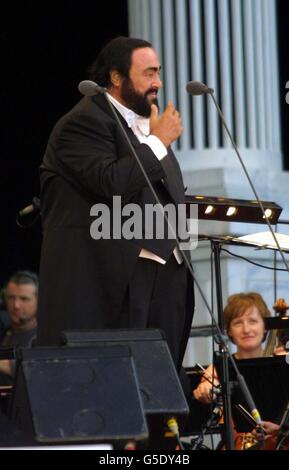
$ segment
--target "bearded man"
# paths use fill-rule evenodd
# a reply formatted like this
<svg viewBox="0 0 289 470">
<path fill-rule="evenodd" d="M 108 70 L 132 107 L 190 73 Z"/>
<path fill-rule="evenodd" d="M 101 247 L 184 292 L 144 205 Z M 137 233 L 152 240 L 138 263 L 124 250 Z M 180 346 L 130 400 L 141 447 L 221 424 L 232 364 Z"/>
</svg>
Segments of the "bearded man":
<svg viewBox="0 0 289 470">
<path fill-rule="evenodd" d="M 170 203 L 175 206 L 184 203 L 184 186 L 179 165 L 171 149 L 171 144 L 179 138 L 183 130 L 180 115 L 171 101 L 159 115 L 157 96 L 162 84 L 160 73 L 161 67 L 157 53 L 149 42 L 141 39 L 118 37 L 110 41 L 100 52 L 90 68 L 90 79 L 107 90 L 106 95 L 86 96 L 69 112 L 58 121 L 51 134 L 41 168 L 41 208 L 43 223 L 43 239 L 41 259 L 38 325 L 38 345 L 58 344 L 62 330 L 121 328 L 157 328 L 163 331 L 175 364 L 179 368 L 182 362 L 192 318 L 192 287 L 188 288 L 187 270 L 176 242 L 167 232 L 161 239 L 153 229 L 153 236 L 146 236 L 146 227 L 141 228 L 141 237 L 130 236 L 121 229 L 111 231 L 112 223 L 121 215 L 116 213 L 114 198 L 118 197 L 120 201 L 117 210 L 122 214 L 122 223 L 128 220 L 129 208 L 136 204 L 143 213 L 148 205 L 154 205 L 156 201 L 139 164 L 132 152 L 110 107 L 108 100 L 115 109 L 125 131 L 162 205 Z M 109 235 L 98 236 L 92 229 L 93 215 L 97 215 L 97 207 L 108 207 L 107 219 L 102 222 L 109 227 Z"/>
</svg>

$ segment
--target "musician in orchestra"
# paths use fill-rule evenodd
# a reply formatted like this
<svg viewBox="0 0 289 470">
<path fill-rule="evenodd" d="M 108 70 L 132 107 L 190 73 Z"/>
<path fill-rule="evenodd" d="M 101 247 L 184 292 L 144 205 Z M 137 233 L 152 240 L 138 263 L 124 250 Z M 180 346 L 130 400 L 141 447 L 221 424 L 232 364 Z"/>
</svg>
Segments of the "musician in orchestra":
<svg viewBox="0 0 289 470">
<path fill-rule="evenodd" d="M 261 295 L 255 292 L 250 293 L 239 293 L 233 295 L 228 298 L 228 302 L 224 310 L 224 325 L 229 338 L 236 346 L 236 351 L 234 355 L 235 359 L 246 359 L 259 357 L 263 357 L 263 343 L 266 335 L 264 319 L 271 314 L 266 304 Z M 201 402 L 207 404 L 212 402 L 212 384 L 206 378 L 207 376 L 211 378 L 214 376 L 214 383 L 218 386 L 217 373 L 210 364 L 198 387 L 193 392 L 194 397 Z"/>
<path fill-rule="evenodd" d="M 264 300 L 261 295 L 255 292 L 248 293 L 238 293 L 230 296 L 224 311 L 224 323 L 226 331 L 230 340 L 236 347 L 236 351 L 234 354 L 234 359 L 248 359 L 262 357 L 264 353 L 263 344 L 266 335 L 265 326 L 265 318 L 270 316 L 270 312 Z M 199 401 L 205 404 L 210 404 L 215 398 L 215 392 L 212 385 L 218 389 L 219 385 L 216 369 L 209 365 L 204 374 L 199 385 L 193 392 L 194 398 Z M 265 439 L 275 437 L 279 429 L 279 425 L 266 420 L 263 425 L 266 436 Z"/>
<path fill-rule="evenodd" d="M 9 279 L 4 286 L 4 295 L 5 307 L 9 316 L 11 325 L 10 326 L 1 340 L 0 345 L 10 347 L 16 346 L 25 347 L 30 347 L 36 336 L 37 324 L 38 285 L 38 276 L 32 271 L 16 271 Z M 6 359 L 0 361 L 0 373 L 4 376 L 12 376 L 14 371 L 14 361 Z"/>
</svg>

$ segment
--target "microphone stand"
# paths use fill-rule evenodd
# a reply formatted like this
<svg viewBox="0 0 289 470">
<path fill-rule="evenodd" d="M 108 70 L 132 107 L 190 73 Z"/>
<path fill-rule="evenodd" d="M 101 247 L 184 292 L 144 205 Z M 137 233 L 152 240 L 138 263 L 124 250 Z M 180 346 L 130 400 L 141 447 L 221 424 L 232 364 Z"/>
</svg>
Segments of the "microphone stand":
<svg viewBox="0 0 289 470">
<path fill-rule="evenodd" d="M 223 342 L 218 337 L 219 349 L 219 353 L 223 359 L 221 364 L 223 381 L 222 386 L 222 391 L 224 414 L 225 439 L 226 449 L 233 450 L 234 446 L 233 434 L 231 429 L 232 417 L 231 395 L 231 391 L 228 362 L 228 352 L 223 347 Z M 223 310 L 222 291 L 221 274 L 220 251 L 220 244 L 216 241 L 211 241 L 213 250 L 215 270 L 216 293 L 218 322 L 221 332 L 224 332 Z"/>
<path fill-rule="evenodd" d="M 229 358 L 236 373 L 238 384 L 250 408 L 251 413 L 258 425 L 264 440 L 264 432 L 261 425 L 261 418 L 250 393 L 244 378 L 240 373 L 233 357 L 228 350 L 227 346 L 223 347 L 225 343 L 220 333 L 219 338 L 220 345 L 219 347 L 222 359 L 222 371 L 225 390 L 223 391 L 224 413 L 224 418 L 226 433 L 226 445 L 232 446 L 231 434 L 227 432 L 231 421 L 231 407 L 229 378 L 228 359 Z M 218 104 L 215 98 L 213 89 L 202 83 L 196 81 L 187 83 L 186 88 L 189 94 L 196 95 L 209 94 L 213 101 L 223 124 L 249 183 L 267 224 L 286 268 L 289 274 L 289 267 L 271 224 L 267 216 L 263 205 L 259 197 L 240 154 L 236 144 L 226 123 L 223 113 Z M 222 292 L 221 280 L 220 257 L 220 242 L 212 241 L 215 264 L 216 282 L 216 289 L 218 312 L 218 319 L 220 327 L 218 330 L 224 332 L 223 317 L 223 309 L 221 292 Z"/>
<path fill-rule="evenodd" d="M 194 281 L 197 287 L 201 297 L 211 317 L 213 325 L 214 325 L 218 333 L 219 338 L 224 350 L 228 355 L 237 372 L 237 378 L 240 374 L 234 360 L 228 348 L 218 324 L 215 320 L 214 316 L 201 287 L 195 275 L 191 264 L 186 253 L 181 246 L 181 242 L 178 237 L 168 218 L 158 197 L 146 172 L 129 138 L 119 118 L 115 109 L 107 95 L 107 90 L 93 82 L 85 81 L 86 83 L 88 92 L 83 94 L 91 95 L 100 93 L 103 94 L 110 109 L 129 148 L 132 154 L 137 162 L 149 188 L 153 195 L 157 204 L 159 205 L 162 215 L 173 235 L 184 262 L 188 269 L 192 278 Z M 226 447 L 229 450 L 234 450 L 234 445 L 232 435 L 231 422 L 228 422 L 227 427 L 228 429 Z M 78 88 L 81 92 L 81 83 Z"/>
<path fill-rule="evenodd" d="M 285 258 L 283 250 L 281 248 L 277 238 L 270 222 L 265 212 L 264 206 L 263 206 L 262 202 L 259 197 L 252 181 L 244 163 L 242 159 L 236 144 L 226 123 L 223 113 L 218 104 L 215 98 L 214 94 L 214 90 L 208 87 L 207 92 L 212 99 L 215 105 L 220 117 L 223 124 L 229 137 L 233 147 L 238 157 L 240 163 L 246 176 L 250 186 L 252 190 L 260 208 L 263 214 L 263 216 L 275 242 L 282 259 L 286 268 L 289 274 L 289 266 Z"/>
<path fill-rule="evenodd" d="M 225 120 L 223 113 L 216 100 L 213 89 L 206 87 L 206 93 L 209 94 L 212 99 L 220 117 L 226 131 L 230 139 L 232 145 L 235 151 L 255 197 L 262 212 L 263 216 L 275 242 L 284 264 L 289 274 L 289 266 L 287 262 L 283 251 L 280 245 L 269 219 L 266 214 L 262 202 L 259 197 L 255 187 L 252 181 L 235 142 Z M 243 394 L 248 397 L 248 404 L 251 401 L 250 409 L 253 405 L 253 410 L 252 414 L 255 419 L 257 415 L 253 413 L 259 414 L 250 396 L 249 391 L 243 376 L 237 373 L 237 377 L 239 385 L 242 390 Z M 227 368 L 226 364 L 228 360 L 223 354 L 224 362 L 223 368 L 225 373 Z M 220 267 L 219 251 L 218 249 L 217 259 L 217 263 Z M 227 404 L 230 405 L 230 400 L 227 400 Z M 264 433 L 261 426 L 260 425 L 260 430 Z M 219 289 L 222 288 L 220 284 Z"/>
</svg>

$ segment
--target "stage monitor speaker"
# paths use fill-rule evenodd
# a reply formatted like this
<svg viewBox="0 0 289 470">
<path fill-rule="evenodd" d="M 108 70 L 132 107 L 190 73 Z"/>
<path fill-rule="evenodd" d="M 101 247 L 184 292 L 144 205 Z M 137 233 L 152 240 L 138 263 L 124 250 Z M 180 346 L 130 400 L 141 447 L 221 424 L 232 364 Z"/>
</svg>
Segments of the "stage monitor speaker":
<svg viewBox="0 0 289 470">
<path fill-rule="evenodd" d="M 79 348 L 69 347 L 20 349 L 21 357 L 17 364 L 14 392 L 11 409 L 11 420 L 27 435 L 35 437 L 36 442 L 47 443 L 89 443 L 93 442 L 116 443 L 124 443 L 131 440 L 140 441 L 148 437 L 147 424 L 142 405 L 134 363 L 129 348 L 122 346 L 105 346 L 96 345 L 89 347 Z"/>
<path fill-rule="evenodd" d="M 177 373 L 167 344 L 159 330 L 155 329 L 135 329 L 121 330 L 63 331 L 64 343 L 68 346 L 108 345 L 109 346 L 116 345 L 129 346 L 135 363 L 144 410 L 150 422 L 163 424 L 169 417 L 173 416 L 177 418 L 180 426 L 184 424 L 189 413 L 189 408 Z"/>
</svg>

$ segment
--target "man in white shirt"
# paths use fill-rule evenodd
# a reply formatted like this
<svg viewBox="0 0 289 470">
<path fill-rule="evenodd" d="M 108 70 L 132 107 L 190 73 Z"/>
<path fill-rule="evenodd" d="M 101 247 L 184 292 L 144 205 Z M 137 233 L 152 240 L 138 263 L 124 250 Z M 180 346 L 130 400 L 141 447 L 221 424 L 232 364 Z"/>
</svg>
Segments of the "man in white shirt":
<svg viewBox="0 0 289 470">
<path fill-rule="evenodd" d="M 76 106 L 57 123 L 50 137 L 41 169 L 41 194 L 44 235 L 41 260 L 38 340 L 39 344 L 56 344 L 61 331 L 65 329 L 126 328 L 158 328 L 163 331 L 176 366 L 180 368 L 191 324 L 193 308 L 193 290 L 187 286 L 187 270 L 174 239 L 168 236 L 168 226 L 163 238 L 145 236 L 129 239 L 123 235 L 93 239 L 89 237 L 90 211 L 95 204 L 104 204 L 112 210 L 114 196 L 121 196 L 121 208 L 135 203 L 144 213 L 145 208 L 157 202 L 135 157 L 132 153 L 104 95 L 84 97 Z M 162 206 L 171 203 L 176 207 L 184 202 L 184 188 L 180 168 L 170 146 L 182 133 L 181 117 L 171 101 L 159 116 L 157 94 L 162 85 L 159 58 L 149 42 L 139 39 L 120 37 L 112 40 L 102 49 L 90 70 L 90 78 L 107 89 L 107 97 L 114 107 Z M 118 214 L 110 213 L 108 223 L 113 221 Z"/>
</svg>

